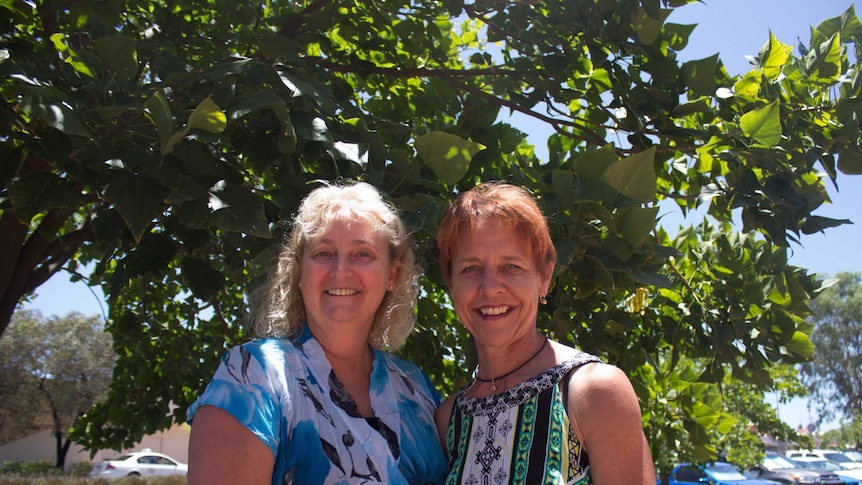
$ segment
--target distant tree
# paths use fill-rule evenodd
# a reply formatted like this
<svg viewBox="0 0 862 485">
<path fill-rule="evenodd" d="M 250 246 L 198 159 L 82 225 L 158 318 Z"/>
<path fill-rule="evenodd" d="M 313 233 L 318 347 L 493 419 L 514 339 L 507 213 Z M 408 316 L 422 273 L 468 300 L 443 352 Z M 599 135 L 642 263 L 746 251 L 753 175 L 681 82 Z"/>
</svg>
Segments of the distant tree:
<svg viewBox="0 0 862 485">
<path fill-rule="evenodd" d="M 824 432 L 821 436 L 821 441 L 825 447 L 832 447 L 840 449 L 859 449 L 862 445 L 862 420 L 856 419 L 851 422 L 843 425 L 837 429 Z"/>
<path fill-rule="evenodd" d="M 70 313 L 63 317 L 54 316 L 46 318 L 38 311 L 23 310 L 15 313 L 5 335 L 0 341 L 0 426 L 5 427 L 14 423 L 22 428 L 29 427 L 36 432 L 46 421 L 52 425 L 56 443 L 56 466 L 62 468 L 70 445 L 69 431 L 79 417 L 105 396 L 110 385 L 115 358 L 109 334 L 105 332 L 101 321 L 95 317 L 86 317 L 78 313 Z"/>
<path fill-rule="evenodd" d="M 839 273 L 833 285 L 810 303 L 813 313 L 810 321 L 815 325 L 810 338 L 816 350 L 811 361 L 802 364 L 802 375 L 811 392 L 812 401 L 817 409 L 816 426 L 829 418 L 862 419 L 862 276 L 858 273 Z"/>
</svg>

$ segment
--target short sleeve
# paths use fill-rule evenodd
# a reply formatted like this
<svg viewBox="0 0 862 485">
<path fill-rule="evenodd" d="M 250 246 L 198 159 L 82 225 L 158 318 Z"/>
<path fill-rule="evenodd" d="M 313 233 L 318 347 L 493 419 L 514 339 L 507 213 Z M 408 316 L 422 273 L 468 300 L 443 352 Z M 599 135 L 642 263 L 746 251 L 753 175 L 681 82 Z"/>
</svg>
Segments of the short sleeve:
<svg viewBox="0 0 862 485">
<path fill-rule="evenodd" d="M 227 412 L 256 435 L 276 454 L 280 444 L 279 429 L 282 413 L 282 405 L 278 390 L 279 384 L 273 376 L 277 375 L 268 371 L 269 366 L 265 360 L 266 353 L 261 351 L 260 345 L 250 343 L 231 348 L 224 356 L 213 378 L 202 395 L 190 407 L 187 412 L 187 420 L 191 425 L 197 411 L 203 406 L 214 406 Z"/>
</svg>

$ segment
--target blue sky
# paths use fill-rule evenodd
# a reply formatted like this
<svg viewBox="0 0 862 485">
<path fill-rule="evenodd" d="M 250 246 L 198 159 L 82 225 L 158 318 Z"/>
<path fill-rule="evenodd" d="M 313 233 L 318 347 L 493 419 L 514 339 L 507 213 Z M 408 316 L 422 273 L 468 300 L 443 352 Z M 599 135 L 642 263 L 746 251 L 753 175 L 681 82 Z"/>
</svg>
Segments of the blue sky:
<svg viewBox="0 0 862 485">
<path fill-rule="evenodd" d="M 770 29 L 780 41 L 796 46 L 799 38 L 806 44 L 810 37 L 810 26 L 818 24 L 825 19 L 841 15 L 852 3 L 846 0 L 713 0 L 706 3 L 695 3 L 675 10 L 667 21 L 684 24 L 698 24 L 693 33 L 688 46 L 681 56 L 684 60 L 704 58 L 718 52 L 731 74 L 740 74 L 750 69 L 746 55 L 755 55 L 768 38 Z M 828 230 L 826 234 L 819 234 L 803 237 L 803 246 L 793 246 L 792 264 L 807 268 L 812 272 L 822 275 L 832 275 L 841 271 L 862 271 L 862 251 L 853 250 L 857 241 L 862 241 L 862 219 L 859 215 L 862 204 L 862 176 L 839 176 L 839 190 L 829 189 L 833 203 L 818 210 L 818 215 L 840 219 L 849 219 L 857 223 Z M 70 284 L 64 274 L 59 274 L 40 288 L 30 304 L 26 307 L 40 310 L 47 315 L 62 315 L 75 310 L 88 315 L 104 313 L 101 291 L 94 294 L 84 283 Z M 779 406 L 779 416 L 793 427 L 810 422 L 805 400 L 795 400 L 788 405 Z M 538 146 L 544 145 L 545 134 L 537 133 L 530 140 Z M 835 423 L 828 423 L 826 429 L 835 428 Z"/>
</svg>

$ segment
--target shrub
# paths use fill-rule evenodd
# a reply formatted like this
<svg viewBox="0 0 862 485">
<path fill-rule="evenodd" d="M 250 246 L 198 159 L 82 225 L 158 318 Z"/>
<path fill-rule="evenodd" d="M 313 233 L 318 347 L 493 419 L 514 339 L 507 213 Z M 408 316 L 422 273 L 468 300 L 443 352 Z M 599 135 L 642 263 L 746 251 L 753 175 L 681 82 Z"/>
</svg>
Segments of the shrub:
<svg viewBox="0 0 862 485">
<path fill-rule="evenodd" d="M 5 461 L 0 468 L 0 473 L 4 474 L 14 474 L 22 476 L 44 477 L 47 476 L 59 476 L 63 474 L 61 469 L 57 468 L 53 463 L 45 460 L 39 461 Z"/>
<path fill-rule="evenodd" d="M 80 461 L 72 464 L 66 467 L 66 475 L 74 477 L 88 477 L 90 472 L 92 468 L 92 463 L 85 461 Z"/>
</svg>

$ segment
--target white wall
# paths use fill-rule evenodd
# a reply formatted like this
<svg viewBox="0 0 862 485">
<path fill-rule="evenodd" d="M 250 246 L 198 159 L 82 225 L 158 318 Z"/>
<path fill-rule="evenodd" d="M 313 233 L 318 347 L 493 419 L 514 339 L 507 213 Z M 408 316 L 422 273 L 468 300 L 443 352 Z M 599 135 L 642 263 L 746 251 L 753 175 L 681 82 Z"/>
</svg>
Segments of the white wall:
<svg viewBox="0 0 862 485">
<path fill-rule="evenodd" d="M 7 461 L 35 461 L 46 460 L 53 463 L 56 459 L 56 442 L 51 430 L 44 430 L 0 447 L 0 463 Z M 166 454 L 184 463 L 188 463 L 188 446 L 190 427 L 186 424 L 175 425 L 169 429 L 152 435 L 145 436 L 140 443 L 125 451 L 138 451 L 148 448 L 155 452 Z M 73 443 L 66 456 L 66 466 L 82 461 L 92 462 L 118 457 L 123 453 L 112 450 L 99 450 L 91 461 L 89 452 Z"/>
</svg>

